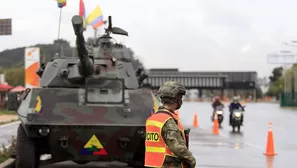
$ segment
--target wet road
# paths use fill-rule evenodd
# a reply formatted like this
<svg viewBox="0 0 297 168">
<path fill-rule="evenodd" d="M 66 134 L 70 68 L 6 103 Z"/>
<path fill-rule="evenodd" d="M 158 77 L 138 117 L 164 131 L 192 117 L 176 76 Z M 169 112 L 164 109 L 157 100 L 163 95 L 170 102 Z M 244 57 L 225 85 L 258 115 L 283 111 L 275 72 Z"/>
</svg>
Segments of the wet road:
<svg viewBox="0 0 297 168">
<path fill-rule="evenodd" d="M 228 124 L 228 113 L 226 108 L 225 111 L 225 115 L 226 119 L 223 123 L 223 127 L 220 131 L 220 135 L 212 135 L 212 124 L 210 118 L 211 112 L 210 103 L 184 103 L 184 104 L 180 111 L 181 120 L 185 127 L 192 127 L 194 112 L 198 115 L 199 128 L 192 128 L 190 136 L 190 149 L 194 155 L 197 161 L 197 167 L 202 168 L 274 168 L 297 167 L 297 135 L 296 131 L 297 127 L 297 111 L 286 109 L 280 109 L 278 104 L 264 104 L 260 103 L 256 104 L 253 103 L 247 104 L 244 122 L 244 126 L 242 129 L 241 134 L 235 133 L 231 133 L 231 128 Z M 271 120 L 274 136 L 275 149 L 278 154 L 273 158 L 267 158 L 262 154 L 265 152 L 267 136 L 268 124 Z M 54 165 L 42 166 L 44 168 L 79 168 L 112 167 L 116 168 L 118 164 L 111 164 L 103 166 L 103 164 L 91 163 L 84 165 L 77 165 L 71 162 L 65 162 Z M 13 129 L 14 126 L 5 128 L 8 130 Z M 5 132 L 2 127 L 1 133 Z"/>
<path fill-rule="evenodd" d="M 297 111 L 286 109 L 280 109 L 278 104 L 255 104 L 253 103 L 247 104 L 244 122 L 244 126 L 241 134 L 231 132 L 231 128 L 228 124 L 228 116 L 229 112 L 225 108 L 225 115 L 226 119 L 223 123 L 223 129 L 220 130 L 220 135 L 212 135 L 212 127 L 210 119 L 211 111 L 209 103 L 187 103 L 180 111 L 180 115 L 184 124 L 184 125 L 191 126 L 193 116 L 195 112 L 198 116 L 200 128 L 191 130 L 191 144 L 190 148 L 197 160 L 198 166 L 202 168 L 212 167 L 245 168 L 272 168 L 271 165 L 267 165 L 266 160 L 269 160 L 269 164 L 273 164 L 273 168 L 292 167 L 297 167 L 297 132 L 296 134 L 297 125 L 296 121 L 297 117 Z M 266 158 L 264 154 L 266 147 L 267 133 L 269 120 L 270 122 L 271 120 L 274 137 L 275 149 L 278 155 L 274 157 L 273 162 L 271 162 L 272 158 Z"/>
<path fill-rule="evenodd" d="M 16 122 L 12 123 L 3 125 L 0 125 L 0 142 L 1 146 L 3 143 L 5 146 L 9 144 L 8 142 L 9 142 L 14 134 L 14 136 L 16 135 L 18 126 L 20 122 Z"/>
</svg>

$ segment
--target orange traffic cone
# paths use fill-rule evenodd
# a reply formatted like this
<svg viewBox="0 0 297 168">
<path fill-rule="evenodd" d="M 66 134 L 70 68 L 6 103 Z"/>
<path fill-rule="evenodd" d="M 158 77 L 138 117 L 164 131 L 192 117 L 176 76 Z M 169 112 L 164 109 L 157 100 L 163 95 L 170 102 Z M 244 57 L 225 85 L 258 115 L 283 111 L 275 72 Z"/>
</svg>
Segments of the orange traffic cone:
<svg viewBox="0 0 297 168">
<path fill-rule="evenodd" d="M 268 133 L 267 139 L 266 152 L 264 154 L 267 156 L 273 156 L 277 154 L 276 152 L 275 154 L 274 147 L 274 141 L 272 129 L 272 122 L 269 122 Z"/>
<path fill-rule="evenodd" d="M 198 127 L 199 126 L 198 123 L 198 119 L 197 114 L 194 114 L 193 127 Z"/>
<path fill-rule="evenodd" d="M 212 134 L 217 135 L 219 134 L 219 126 L 217 116 L 217 115 L 216 113 L 214 119 L 213 123 L 213 127 Z"/>
<path fill-rule="evenodd" d="M 274 157 L 271 156 L 267 156 L 266 159 L 266 168 L 273 168 L 274 162 Z"/>
</svg>

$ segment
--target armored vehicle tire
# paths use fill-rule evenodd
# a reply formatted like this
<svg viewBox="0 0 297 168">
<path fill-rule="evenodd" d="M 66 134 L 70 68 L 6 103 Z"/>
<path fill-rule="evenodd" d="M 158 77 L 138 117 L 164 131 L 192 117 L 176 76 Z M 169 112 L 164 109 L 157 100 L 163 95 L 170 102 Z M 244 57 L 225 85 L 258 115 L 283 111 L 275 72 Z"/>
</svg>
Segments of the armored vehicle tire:
<svg viewBox="0 0 297 168">
<path fill-rule="evenodd" d="M 85 164 L 89 163 L 89 161 L 88 161 L 72 161 L 78 164 L 82 164 L 80 165 Z"/>
<path fill-rule="evenodd" d="M 37 153 L 34 141 L 33 140 L 28 138 L 22 125 L 20 124 L 17 131 L 17 135 L 16 152 L 16 162 L 15 167 L 18 168 L 37 168 L 39 167 L 40 155 Z"/>
</svg>

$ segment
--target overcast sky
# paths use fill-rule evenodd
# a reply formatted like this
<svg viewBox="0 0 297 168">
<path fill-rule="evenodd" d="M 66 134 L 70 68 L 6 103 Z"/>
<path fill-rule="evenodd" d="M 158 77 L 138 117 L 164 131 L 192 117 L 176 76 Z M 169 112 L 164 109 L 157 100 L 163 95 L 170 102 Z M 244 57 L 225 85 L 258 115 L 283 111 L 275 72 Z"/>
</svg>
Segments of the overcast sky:
<svg viewBox="0 0 297 168">
<path fill-rule="evenodd" d="M 174 67 L 189 71 L 213 71 L 217 70 L 232 71 L 257 71 L 259 76 L 267 76 L 274 65 L 268 65 L 266 54 L 284 49 L 290 49 L 297 52 L 297 48 L 289 48 L 281 43 L 297 39 L 297 0 L 152 0 L 148 1 L 140 0 L 84 0 L 87 12 L 88 13 L 99 4 L 106 19 L 109 15 L 113 15 L 113 25 L 129 31 L 129 38 L 116 38 L 132 48 L 143 62 L 147 68 Z M 13 35 L 0 37 L 0 51 L 5 49 L 31 45 L 38 43 L 52 43 L 57 38 L 59 15 L 59 10 L 55 0 L 11 0 L 7 1 L 1 0 L 0 5 L 0 18 L 13 18 Z M 79 0 L 68 0 L 67 6 L 62 9 L 61 37 L 69 41 L 74 45 L 75 38 L 71 24 L 72 15 L 78 14 Z M 85 36 L 93 36 L 94 32 L 89 26 Z"/>
</svg>

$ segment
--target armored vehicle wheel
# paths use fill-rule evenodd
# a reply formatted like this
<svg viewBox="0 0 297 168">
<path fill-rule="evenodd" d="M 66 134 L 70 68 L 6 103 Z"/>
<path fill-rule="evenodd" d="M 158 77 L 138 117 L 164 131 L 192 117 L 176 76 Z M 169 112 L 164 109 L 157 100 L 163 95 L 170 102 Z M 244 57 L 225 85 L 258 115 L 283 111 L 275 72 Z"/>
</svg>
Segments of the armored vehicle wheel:
<svg viewBox="0 0 297 168">
<path fill-rule="evenodd" d="M 82 164 L 80 165 L 85 164 L 89 163 L 89 161 L 88 161 L 72 161 L 78 164 Z"/>
<path fill-rule="evenodd" d="M 17 131 L 17 135 L 16 154 L 16 168 L 39 168 L 40 155 L 37 153 L 34 141 L 33 140 L 28 138 L 22 125 L 20 124 Z"/>
</svg>

